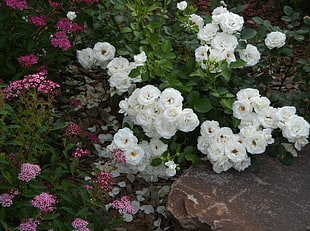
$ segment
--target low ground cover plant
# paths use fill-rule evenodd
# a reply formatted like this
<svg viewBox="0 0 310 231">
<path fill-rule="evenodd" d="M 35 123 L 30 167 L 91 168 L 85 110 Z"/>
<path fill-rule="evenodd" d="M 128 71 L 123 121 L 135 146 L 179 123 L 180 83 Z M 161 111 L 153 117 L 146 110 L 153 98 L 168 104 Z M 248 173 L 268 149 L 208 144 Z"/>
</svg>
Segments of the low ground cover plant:
<svg viewBox="0 0 310 231">
<path fill-rule="evenodd" d="M 301 148 L 308 144 L 309 128 L 309 57 L 297 57 L 295 50 L 301 44 L 309 48 L 310 20 L 308 16 L 303 17 L 289 6 L 284 6 L 282 19 L 284 27 L 274 26 L 266 19 L 255 16 L 249 19 L 242 16 L 242 12 L 247 6 L 229 2 L 213 1 L 203 4 L 186 1 L 117 0 L 101 1 L 92 0 L 66 1 L 43 1 L 37 4 L 30 0 L 3 0 L 0 9 L 2 30 L 0 40 L 2 78 L 0 100 L 0 165 L 1 169 L 0 224 L 4 230 L 108 230 L 133 214 L 136 210 L 126 195 L 120 198 L 108 197 L 114 183 L 111 171 L 116 169 L 123 173 L 138 174 L 148 181 L 156 181 L 160 178 L 168 179 L 176 175 L 185 162 L 197 166 L 202 158 L 210 161 L 215 172 L 220 173 L 232 168 L 238 171 L 249 169 L 256 172 L 260 167 L 254 155 L 265 153 L 268 145 L 273 144 L 273 153 L 283 164 L 291 164 Z M 66 68 L 70 59 L 74 59 L 85 71 L 99 71 L 108 83 L 111 103 L 119 113 L 122 126 L 114 135 L 110 143 L 104 143 L 97 137 L 81 128 L 72 121 L 66 121 L 55 111 L 55 103 L 61 87 L 61 74 Z M 83 106 L 90 108 L 99 106 L 101 94 L 94 94 L 94 89 L 101 90 L 103 85 L 93 85 L 88 88 L 90 97 L 77 97 L 72 99 L 70 106 L 78 109 Z M 91 155 L 100 155 L 105 163 L 105 170 L 95 169 L 90 173 L 80 169 L 80 160 L 87 158 Z M 295 90 L 289 94 L 282 93 L 288 79 L 295 85 Z M 284 73 L 282 77 L 275 71 L 280 65 Z M 276 89 L 269 90 L 275 83 L 279 83 Z M 76 143 L 76 136 L 81 142 Z"/>
</svg>

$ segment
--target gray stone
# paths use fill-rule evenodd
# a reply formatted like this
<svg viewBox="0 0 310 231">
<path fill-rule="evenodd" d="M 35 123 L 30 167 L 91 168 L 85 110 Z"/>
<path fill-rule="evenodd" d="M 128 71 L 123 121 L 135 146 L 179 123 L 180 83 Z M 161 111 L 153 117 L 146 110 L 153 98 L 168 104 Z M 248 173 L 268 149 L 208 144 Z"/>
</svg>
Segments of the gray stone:
<svg viewBox="0 0 310 231">
<path fill-rule="evenodd" d="M 230 170 L 228 172 L 219 174 L 213 173 L 211 165 L 207 162 L 203 162 L 198 168 L 192 167 L 185 171 L 178 180 L 173 183 L 168 199 L 167 206 L 167 213 L 177 230 L 204 231 L 214 230 L 229 231 L 303 231 L 310 230 L 310 144 L 299 153 L 297 158 L 294 158 L 293 164 L 289 166 L 283 164 L 277 159 L 266 154 L 256 156 L 261 164 L 261 168 L 259 172 L 255 173 L 248 170 L 241 172 Z"/>
</svg>

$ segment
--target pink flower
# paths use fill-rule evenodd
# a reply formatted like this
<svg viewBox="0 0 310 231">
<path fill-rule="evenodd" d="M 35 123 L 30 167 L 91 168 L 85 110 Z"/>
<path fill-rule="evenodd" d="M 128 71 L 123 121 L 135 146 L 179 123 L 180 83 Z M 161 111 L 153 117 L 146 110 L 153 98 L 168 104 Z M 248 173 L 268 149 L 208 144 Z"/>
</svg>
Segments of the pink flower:
<svg viewBox="0 0 310 231">
<path fill-rule="evenodd" d="M 34 197 L 34 200 L 31 201 L 32 206 L 40 209 L 40 212 L 50 212 L 54 210 L 54 206 L 53 208 L 52 206 L 59 202 L 56 200 L 56 196 L 48 194 L 43 192 L 39 195 Z"/>
<path fill-rule="evenodd" d="M 71 155 L 75 158 L 76 158 L 84 156 L 88 156 L 90 155 L 90 151 L 86 149 L 84 150 L 81 148 L 76 148 L 75 152 Z"/>
<path fill-rule="evenodd" d="M 108 192 L 112 187 L 112 174 L 106 171 L 101 171 L 97 173 L 97 178 L 92 180 L 91 181 L 91 182 L 96 184 L 96 186 L 94 186 L 104 193 Z"/>
<path fill-rule="evenodd" d="M 67 18 L 61 18 L 57 21 L 56 25 L 56 29 L 61 31 L 70 32 L 79 31 L 83 31 L 84 29 L 84 27 L 82 26 L 80 26 L 76 23 L 72 22 Z"/>
<path fill-rule="evenodd" d="M 82 129 L 76 124 L 74 123 L 72 123 L 68 125 L 65 131 L 65 135 L 67 136 L 74 135 L 78 135 L 82 133 Z"/>
<path fill-rule="evenodd" d="M 18 58 L 18 62 L 25 68 L 28 68 L 34 64 L 36 64 L 38 60 L 38 57 L 32 54 L 26 56 L 22 56 Z"/>
<path fill-rule="evenodd" d="M 23 231 L 35 231 L 37 230 L 37 226 L 41 223 L 40 222 L 39 220 L 32 219 L 34 218 L 31 218 L 27 219 L 22 219 L 23 224 L 22 222 L 20 225 L 20 229 L 18 230 Z"/>
<path fill-rule="evenodd" d="M 89 222 L 80 218 L 75 218 L 71 224 L 76 230 L 78 230 L 82 228 L 86 228 L 89 223 Z"/>
<path fill-rule="evenodd" d="M 69 107 L 73 107 L 81 105 L 82 103 L 80 100 L 73 98 L 70 99 Z"/>
<path fill-rule="evenodd" d="M 40 174 L 41 170 L 40 166 L 28 163 L 23 163 L 21 167 L 21 170 L 18 176 L 18 178 L 19 180 L 29 182 L 30 180 L 35 178 L 36 176 Z"/>
<path fill-rule="evenodd" d="M 66 37 L 66 33 L 61 32 L 57 32 L 52 35 L 52 37 L 51 42 L 54 47 L 58 47 L 62 49 L 63 51 L 68 50 L 71 46 L 70 42 Z"/>
<path fill-rule="evenodd" d="M 50 0 L 48 0 L 48 1 L 50 5 L 51 6 L 55 8 L 57 8 L 61 7 L 61 4 L 57 2 L 54 2 Z"/>
<path fill-rule="evenodd" d="M 92 133 L 88 133 L 88 137 L 91 141 L 96 143 L 100 143 L 100 139 L 95 135 Z"/>
<path fill-rule="evenodd" d="M 112 208 L 118 209 L 121 212 L 119 213 L 125 214 L 127 213 L 134 214 L 135 208 L 132 206 L 130 201 L 129 200 L 129 196 L 123 196 L 120 201 L 118 200 L 113 201 L 112 204 Z"/>
<path fill-rule="evenodd" d="M 126 164 L 126 159 L 125 155 L 123 151 L 119 149 L 113 149 L 112 151 L 111 149 L 112 159 L 115 163 L 119 163 Z"/>
<path fill-rule="evenodd" d="M 45 21 L 47 17 L 42 15 L 40 16 L 32 16 L 28 17 L 28 22 L 29 24 L 33 24 L 39 26 L 44 26 L 46 25 L 46 21 Z"/>
<path fill-rule="evenodd" d="M 9 6 L 9 7 L 21 10 L 21 11 L 28 8 L 26 0 L 4 0 L 7 6 Z"/>
<path fill-rule="evenodd" d="M 14 195 L 7 194 L 3 194 L 1 195 L 0 196 L 0 203 L 2 206 L 3 207 L 9 207 L 13 204 L 12 200 L 14 197 Z"/>
</svg>

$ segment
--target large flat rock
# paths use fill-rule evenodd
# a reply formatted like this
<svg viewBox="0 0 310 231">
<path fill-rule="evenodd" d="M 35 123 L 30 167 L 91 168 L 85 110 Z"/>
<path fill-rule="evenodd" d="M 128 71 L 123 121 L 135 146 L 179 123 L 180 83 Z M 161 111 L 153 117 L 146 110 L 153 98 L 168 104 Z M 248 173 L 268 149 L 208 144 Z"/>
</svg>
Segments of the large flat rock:
<svg viewBox="0 0 310 231">
<path fill-rule="evenodd" d="M 261 162 L 261 168 L 259 172 L 255 173 L 249 171 L 239 172 L 231 170 L 225 173 L 217 174 L 212 171 L 212 167 L 208 162 L 204 162 L 197 168 L 191 167 L 177 180 L 173 184 L 168 198 L 167 209 L 168 214 L 176 226 L 176 230 L 205 231 L 213 230 L 230 231 L 305 231 L 310 230 L 310 144 L 299 153 L 297 158 L 294 158 L 293 164 L 289 166 L 283 164 L 277 159 L 266 154 L 257 155 L 257 159 Z"/>
</svg>

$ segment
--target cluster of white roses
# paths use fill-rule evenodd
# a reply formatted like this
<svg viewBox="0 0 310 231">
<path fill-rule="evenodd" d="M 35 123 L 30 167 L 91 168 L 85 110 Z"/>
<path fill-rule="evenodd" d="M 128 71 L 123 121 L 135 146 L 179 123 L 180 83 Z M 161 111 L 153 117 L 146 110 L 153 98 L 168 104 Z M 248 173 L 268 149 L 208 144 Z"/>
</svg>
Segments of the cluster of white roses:
<svg viewBox="0 0 310 231">
<path fill-rule="evenodd" d="M 247 154 L 260 154 L 265 152 L 267 145 L 275 142 L 271 134 L 273 129 L 281 128 L 284 137 L 290 142 L 294 143 L 294 147 L 299 150 L 308 143 L 309 130 L 310 126 L 308 122 L 303 118 L 297 115 L 295 107 L 290 106 L 286 106 L 279 108 L 272 107 L 268 98 L 260 96 L 258 89 L 247 88 L 239 91 L 237 94 L 237 99 L 233 104 L 233 115 L 237 118 L 241 120 L 239 127 L 240 133 L 235 135 L 229 127 L 219 127 L 218 121 L 206 121 L 202 123 L 197 146 L 199 150 L 207 156 L 213 166 L 213 170 L 218 173 L 225 171 L 232 167 L 237 170 L 241 171 L 250 166 L 251 162 Z"/>
<path fill-rule="evenodd" d="M 183 98 L 180 92 L 173 88 L 165 88 L 162 92 L 156 87 L 152 85 L 147 85 L 143 87 L 135 89 L 131 96 L 121 101 L 119 105 L 121 109 L 120 112 L 125 114 L 130 122 L 131 122 L 142 127 L 146 135 L 151 138 L 158 138 L 162 137 L 168 139 L 175 135 L 178 130 L 185 132 L 193 131 L 199 124 L 199 119 L 192 109 L 188 108 L 182 109 L 183 103 L 182 105 Z"/>
<path fill-rule="evenodd" d="M 235 53 L 238 53 L 240 58 L 246 62 L 244 66 L 255 66 L 259 61 L 261 56 L 256 46 L 249 44 L 246 45 L 245 49 L 238 49 L 238 35 L 243 28 L 244 20 L 242 16 L 231 12 L 224 6 L 220 6 L 213 10 L 211 15 L 212 19 L 211 23 L 204 24 L 203 18 L 195 14 L 190 15 L 189 19 L 193 24 L 198 26 L 199 30 L 197 37 L 202 45 L 195 50 L 195 55 L 196 61 L 200 64 L 203 69 L 206 69 L 211 72 L 218 72 L 222 70 L 215 64 L 221 61 L 226 60 L 228 64 L 236 61 Z M 277 31 L 268 34 L 265 40 L 265 45 L 270 49 L 282 47 L 285 43 L 286 37 L 284 33 Z M 187 1 L 182 1 L 177 4 L 178 10 L 185 10 L 187 6 Z"/>
<path fill-rule="evenodd" d="M 151 161 L 155 158 L 160 157 L 167 149 L 168 145 L 163 143 L 160 139 L 156 138 L 152 138 L 149 142 L 144 140 L 139 144 L 137 138 L 129 128 L 125 127 L 126 128 L 119 129 L 117 133 L 114 135 L 112 143 L 106 148 L 109 150 L 118 149 L 124 152 L 126 164 L 117 164 L 118 172 L 135 174 L 139 173 L 142 177 L 148 181 L 157 181 L 159 177 L 163 178 L 167 178 L 176 175 L 176 164 L 172 161 L 168 161 L 159 165 L 155 167 L 151 166 Z"/>
<path fill-rule="evenodd" d="M 129 77 L 130 72 L 137 67 L 145 64 L 147 58 L 145 52 L 141 52 L 140 54 L 134 56 L 134 62 L 130 62 L 127 58 L 121 56 L 115 57 L 116 50 L 114 46 L 107 42 L 97 42 L 93 48 L 87 48 L 77 51 L 77 58 L 82 67 L 86 69 L 91 69 L 99 66 L 103 69 L 107 69 L 107 72 L 110 77 L 109 80 L 110 87 L 115 91 L 115 93 L 120 95 L 125 92 L 127 92 L 129 88 L 133 86 L 133 83 L 137 82 L 141 82 L 140 76 L 133 78 Z"/>
</svg>

